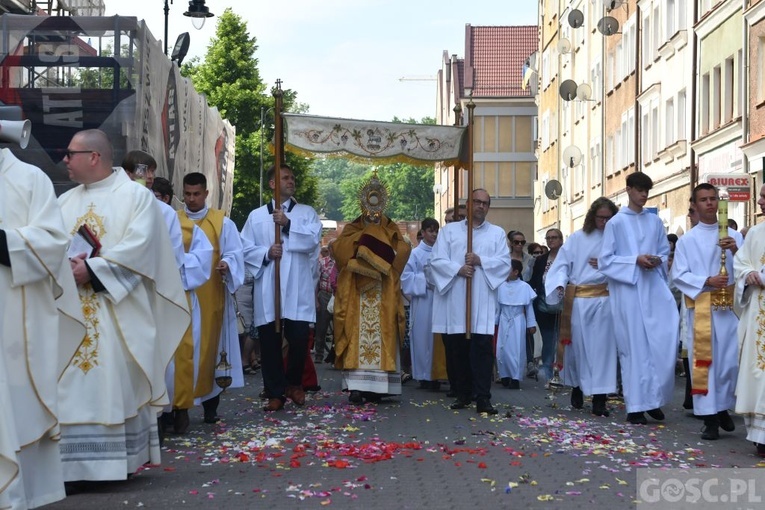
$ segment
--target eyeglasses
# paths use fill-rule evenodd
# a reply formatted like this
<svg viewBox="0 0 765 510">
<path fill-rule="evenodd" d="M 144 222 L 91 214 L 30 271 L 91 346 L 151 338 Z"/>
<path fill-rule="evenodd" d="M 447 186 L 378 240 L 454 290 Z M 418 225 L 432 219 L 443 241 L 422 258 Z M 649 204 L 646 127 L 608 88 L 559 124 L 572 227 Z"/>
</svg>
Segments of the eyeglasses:
<svg viewBox="0 0 765 510">
<path fill-rule="evenodd" d="M 561 239 L 561 236 L 547 236 L 546 235 L 545 240 L 552 240 Z"/>
<path fill-rule="evenodd" d="M 536 256 L 544 254 L 543 253 L 543 251 L 535 251 L 531 253 L 533 254 L 532 255 Z"/>
<path fill-rule="evenodd" d="M 488 201 L 484 201 L 477 199 L 473 199 L 472 202 L 476 205 L 477 205 L 489 208 L 490 202 Z"/>
<path fill-rule="evenodd" d="M 94 153 L 100 156 L 100 155 L 101 154 L 96 151 L 90 150 L 69 150 L 67 149 L 64 153 L 64 157 L 71 159 L 73 155 L 77 154 Z"/>
<path fill-rule="evenodd" d="M 595 218 L 598 220 L 607 221 L 611 219 L 613 217 L 611 216 L 596 215 Z"/>
<path fill-rule="evenodd" d="M 517 245 L 523 246 L 526 244 L 526 240 L 512 240 L 512 244 Z"/>
</svg>

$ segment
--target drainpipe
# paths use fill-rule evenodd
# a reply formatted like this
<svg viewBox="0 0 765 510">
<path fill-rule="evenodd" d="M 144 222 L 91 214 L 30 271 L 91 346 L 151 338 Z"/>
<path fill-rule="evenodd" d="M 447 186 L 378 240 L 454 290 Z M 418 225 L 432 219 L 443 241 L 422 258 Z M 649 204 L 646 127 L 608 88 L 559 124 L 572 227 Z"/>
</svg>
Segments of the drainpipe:
<svg viewBox="0 0 765 510">
<path fill-rule="evenodd" d="M 601 172 L 601 196 L 607 197 L 606 186 L 606 178 L 607 174 L 606 163 L 606 145 L 607 141 L 606 126 L 606 94 L 607 90 L 605 73 L 607 68 L 606 57 L 607 57 L 606 48 L 606 37 L 601 34 L 600 38 L 602 46 L 601 57 L 601 68 L 602 72 L 601 81 L 602 86 L 601 99 Z"/>
<path fill-rule="evenodd" d="M 696 140 L 697 126 L 698 121 L 697 116 L 697 78 L 695 70 L 699 68 L 698 55 L 698 38 L 695 27 L 698 21 L 699 11 L 698 2 L 692 2 L 693 7 L 692 22 L 693 33 L 692 46 L 692 61 L 691 84 L 691 98 L 690 102 L 691 110 L 691 119 L 689 147 L 690 163 L 689 169 L 690 191 L 696 186 L 698 178 L 697 174 L 698 170 L 696 163 L 696 152 L 692 146 L 692 142 Z"/>
<path fill-rule="evenodd" d="M 636 27 L 638 27 L 635 32 L 635 47 L 636 51 L 635 56 L 635 91 L 634 114 L 634 158 L 636 171 L 641 171 L 640 160 L 641 153 L 640 146 L 640 137 L 639 129 L 641 116 L 640 105 L 638 99 L 640 95 L 642 87 L 642 76 L 640 56 L 640 45 L 636 42 L 641 40 L 641 10 L 638 4 L 636 7 Z"/>
<path fill-rule="evenodd" d="M 750 57 L 748 40 L 749 36 L 749 28 L 748 23 L 744 15 L 748 7 L 748 0 L 742 0 L 742 19 L 743 23 L 742 38 L 742 56 L 743 62 L 739 63 L 743 68 L 738 75 L 741 77 L 741 102 L 742 134 L 741 143 L 742 147 L 748 143 L 749 129 L 748 109 L 750 104 L 749 95 L 749 84 L 748 80 L 750 65 Z M 742 170 L 747 176 L 749 173 L 749 163 L 746 155 L 741 149 L 742 163 Z M 750 221 L 748 210 L 745 210 L 745 216 Z M 745 202 L 745 208 L 748 209 L 750 202 Z"/>
</svg>

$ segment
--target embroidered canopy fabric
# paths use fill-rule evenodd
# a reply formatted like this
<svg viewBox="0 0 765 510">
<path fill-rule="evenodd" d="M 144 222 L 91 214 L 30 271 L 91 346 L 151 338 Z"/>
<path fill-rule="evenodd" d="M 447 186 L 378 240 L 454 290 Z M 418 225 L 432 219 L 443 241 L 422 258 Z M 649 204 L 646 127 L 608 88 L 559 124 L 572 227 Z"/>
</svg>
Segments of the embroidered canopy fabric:
<svg viewBox="0 0 765 510">
<path fill-rule="evenodd" d="M 448 165 L 459 164 L 463 139 L 467 128 L 435 125 L 411 124 L 357 120 L 290 114 L 284 114 L 285 145 L 293 152 L 314 154 L 318 153 L 325 154 L 342 153 L 363 160 L 380 160 L 384 163 L 403 162 L 411 163 L 426 162 L 443 162 Z"/>
</svg>

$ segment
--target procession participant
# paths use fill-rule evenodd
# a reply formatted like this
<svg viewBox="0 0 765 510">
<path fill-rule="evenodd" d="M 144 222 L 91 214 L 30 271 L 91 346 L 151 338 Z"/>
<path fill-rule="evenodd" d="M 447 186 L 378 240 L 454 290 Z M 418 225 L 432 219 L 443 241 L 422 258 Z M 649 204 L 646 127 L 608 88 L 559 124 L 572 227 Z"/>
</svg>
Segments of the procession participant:
<svg viewBox="0 0 765 510">
<path fill-rule="evenodd" d="M 737 231 L 725 226 L 725 236 L 721 238 L 717 218 L 719 199 L 717 190 L 712 184 L 702 183 L 695 187 L 692 193 L 691 202 L 698 211 L 700 221 L 696 226 L 678 240 L 671 274 L 674 284 L 685 295 L 687 328 L 683 341 L 687 346 L 691 371 L 687 376 L 691 378 L 694 415 L 704 418 L 704 426 L 701 437 L 706 440 L 715 440 L 719 438 L 719 428 L 729 432 L 734 430 L 735 426 L 728 412 L 735 405 L 735 385 L 738 367 L 738 345 L 736 338 L 738 319 L 732 310 L 733 298 L 733 257 L 744 240 Z M 721 249 L 726 249 L 726 274 L 721 275 Z"/>
<path fill-rule="evenodd" d="M 684 300 L 680 300 L 680 354 L 686 381 L 683 408 L 687 410 L 693 411 L 693 405 L 690 370 L 689 357 L 686 343 L 687 331 L 687 312 Z M 699 214 L 695 205 L 691 201 L 687 216 L 689 220 L 690 229 L 694 228 L 699 222 Z"/>
<path fill-rule="evenodd" d="M 627 421 L 633 424 L 647 424 L 644 411 L 657 420 L 664 420 L 664 414 L 660 407 L 669 402 L 673 394 L 675 361 L 677 352 L 679 315 L 667 283 L 666 262 L 670 251 L 663 225 L 658 216 L 644 209 L 653 182 L 648 175 L 637 171 L 627 177 L 628 206 L 623 207 L 606 225 L 600 254 L 598 258 L 598 268 L 607 278 L 617 349 L 621 367 L 624 396 L 627 412 Z"/>
<path fill-rule="evenodd" d="M 536 293 L 527 283 L 522 280 L 523 266 L 519 260 L 511 259 L 511 271 L 507 281 L 500 285 L 498 289 L 498 302 L 496 322 L 498 326 L 496 354 L 498 371 L 503 386 L 513 389 L 520 389 L 520 381 L 523 377 L 526 362 L 527 336 L 536 333 L 536 321 L 533 309 L 533 301 L 536 297 Z"/>
<path fill-rule="evenodd" d="M 339 272 L 334 306 L 335 366 L 342 370 L 342 386 L 349 391 L 349 402 L 360 405 L 365 398 L 368 402 L 377 402 L 386 395 L 401 395 L 400 348 L 404 340 L 406 323 L 400 277 L 410 253 L 411 247 L 404 239 L 395 223 L 383 214 L 387 203 L 387 191 L 375 173 L 362 187 L 359 193 L 362 214 L 344 227 L 340 235 L 330 248 Z"/>
<path fill-rule="evenodd" d="M 326 338 L 330 323 L 332 320 L 332 314 L 327 310 L 327 306 L 334 292 L 332 276 L 335 267 L 335 263 L 331 256 L 328 245 L 320 248 L 320 258 L 318 263 L 319 275 L 319 281 L 317 287 L 317 315 L 315 327 L 314 350 L 314 363 L 322 363 L 328 352 L 332 349 L 331 345 L 327 348 Z"/>
<path fill-rule="evenodd" d="M 76 289 L 66 254 L 68 238 L 50 179 L 38 168 L 18 160 L 8 148 L 0 151 L 0 408 L 4 411 L 0 420 L 0 508 L 34 508 L 61 500 L 65 497 L 63 473 L 58 439 L 60 435 L 57 388 L 58 379 L 84 337 L 85 331 Z"/>
<path fill-rule="evenodd" d="M 433 304 L 433 331 L 443 335 L 446 349 L 447 369 L 457 372 L 448 376 L 455 381 L 456 400 L 451 406 L 452 410 L 469 407 L 474 393 L 477 400 L 477 413 L 497 414 L 497 410 L 492 406 L 490 390 L 494 359 L 493 339 L 498 287 L 507 279 L 511 267 L 509 250 L 503 229 L 486 220 L 491 200 L 487 190 L 477 189 L 472 191 L 472 224 L 468 225 L 467 220 L 452 223 L 441 229 L 433 249 L 431 260 L 432 274 L 436 291 Z M 471 286 L 471 309 L 470 325 L 466 324 L 466 289 L 469 282 Z M 472 252 L 467 252 L 467 228 L 472 228 Z"/>
<path fill-rule="evenodd" d="M 401 277 L 402 292 L 411 296 L 411 353 L 412 377 L 420 382 L 420 387 L 435 390 L 440 389 L 440 381 L 447 379 L 446 374 L 445 357 L 441 335 L 433 335 L 432 322 L 433 284 L 429 274 L 431 270 L 429 265 L 433 246 L 438 235 L 439 225 L 436 219 L 426 217 L 421 224 L 422 242 L 412 250 Z"/>
<path fill-rule="evenodd" d="M 203 173 L 193 172 L 183 176 L 183 196 L 185 207 L 177 212 L 184 230 L 184 246 L 190 246 L 192 230 L 189 225 L 188 220 L 196 224 L 205 234 L 213 248 L 212 265 L 208 280 L 196 289 L 201 315 L 200 338 L 198 353 L 197 372 L 194 394 L 195 402 L 201 401 L 203 408 L 203 419 L 205 423 L 213 424 L 220 420 L 217 411 L 223 389 L 215 383 L 216 376 L 228 375 L 232 377 L 231 388 L 243 387 L 244 383 L 236 322 L 234 294 L 244 281 L 244 267 L 241 243 L 236 225 L 221 210 L 210 208 L 205 204 L 209 192 L 206 178 Z M 216 368 L 224 351 L 227 355 L 227 361 L 232 366 L 229 374 L 216 374 Z"/>
<path fill-rule="evenodd" d="M 763 364 L 761 351 L 765 338 L 765 332 L 761 326 L 762 308 L 761 304 L 765 298 L 765 265 L 762 258 L 765 253 L 765 223 L 750 227 L 743 245 L 736 254 L 734 260 L 734 271 L 735 289 L 734 304 L 739 320 L 738 335 L 740 350 L 736 394 L 735 412 L 743 416 L 747 432 L 746 440 L 755 443 L 757 455 L 765 458 L 765 365 Z M 765 214 L 765 184 L 760 190 L 758 203 L 761 213 Z"/>
<path fill-rule="evenodd" d="M 510 248 L 511 258 L 520 261 L 523 266 L 523 274 L 521 275 L 523 282 L 530 282 L 531 277 L 535 260 L 533 256 L 525 251 L 526 240 L 524 234 L 519 231 L 509 231 L 507 237 Z"/>
<path fill-rule="evenodd" d="M 201 286 L 209 279 L 212 266 L 213 248 L 204 232 L 192 221 L 188 219 L 181 220 L 177 213 L 169 206 L 174 195 L 172 186 L 166 179 L 159 177 L 154 180 L 153 190 L 162 189 L 159 197 L 155 191 L 157 199 L 171 210 L 181 232 L 181 239 L 184 258 L 181 267 L 181 275 L 183 284 L 191 310 L 192 321 L 175 353 L 174 357 L 167 369 L 165 378 L 171 403 L 164 408 L 160 421 L 160 433 L 171 430 L 178 434 L 184 434 L 188 429 L 190 422 L 188 410 L 194 406 L 194 390 L 198 368 L 201 343 L 201 313 L 196 291 Z"/>
<path fill-rule="evenodd" d="M 546 303 L 545 280 L 548 272 L 555 260 L 563 243 L 563 235 L 560 229 L 556 228 L 547 229 L 545 240 L 549 251 L 535 258 L 531 279 L 529 283 L 537 293 L 537 298 L 534 303 L 535 314 L 542 339 L 541 362 L 541 371 L 548 383 L 553 378 L 556 349 L 558 342 L 558 329 L 562 307 L 558 301 L 555 305 Z"/>
<path fill-rule="evenodd" d="M 270 399 L 264 409 L 269 412 L 283 409 L 287 398 L 300 407 L 305 404 L 305 392 L 301 386 L 309 340 L 309 324 L 316 321 L 316 302 L 315 295 L 318 256 L 321 233 L 321 222 L 315 210 L 310 206 L 298 203 L 294 198 L 296 187 L 295 177 L 290 167 L 283 163 L 279 170 L 272 166 L 267 173 L 267 181 L 272 190 L 279 186 L 281 204 L 275 204 L 273 200 L 251 212 L 241 233 L 245 264 L 254 277 L 254 325 L 258 328 L 261 353 L 261 367 L 265 391 Z M 275 260 L 279 260 L 281 310 L 278 318 L 275 309 Z M 286 339 L 288 346 L 286 370 L 282 350 L 282 338 Z M 281 242 L 276 244 L 275 225 L 281 226 Z M 277 333 L 276 320 L 280 321 L 281 331 Z"/>
<path fill-rule="evenodd" d="M 598 258 L 603 240 L 603 233 L 609 220 L 619 211 L 616 205 L 605 197 L 600 197 L 592 203 L 585 217 L 582 229 L 573 233 L 560 249 L 554 262 L 548 271 L 545 284 L 547 303 L 554 304 L 563 299 L 564 304 L 561 316 L 558 351 L 558 361 L 562 362 L 561 373 L 564 385 L 572 387 L 571 404 L 574 408 L 582 408 L 584 395 L 592 395 L 592 413 L 597 416 L 608 416 L 607 395 L 616 391 L 617 358 L 616 347 L 613 341 L 613 326 L 605 275 L 598 271 Z M 565 347 L 561 361 L 561 347 Z"/>
<path fill-rule="evenodd" d="M 70 254 L 70 264 L 78 290 L 87 331 L 86 336 L 59 381 L 60 419 L 62 426 L 61 448 L 65 480 L 122 480 L 148 462 L 160 463 L 156 414 L 168 401 L 164 377 L 165 370 L 190 322 L 188 305 L 168 234 L 152 193 L 143 186 L 132 182 L 123 171 L 112 171 L 113 149 L 105 133 L 99 130 L 86 130 L 75 133 L 66 152 L 65 161 L 70 178 L 80 185 L 59 197 L 65 228 L 71 233 L 90 240 L 99 250 L 80 250 Z"/>
</svg>

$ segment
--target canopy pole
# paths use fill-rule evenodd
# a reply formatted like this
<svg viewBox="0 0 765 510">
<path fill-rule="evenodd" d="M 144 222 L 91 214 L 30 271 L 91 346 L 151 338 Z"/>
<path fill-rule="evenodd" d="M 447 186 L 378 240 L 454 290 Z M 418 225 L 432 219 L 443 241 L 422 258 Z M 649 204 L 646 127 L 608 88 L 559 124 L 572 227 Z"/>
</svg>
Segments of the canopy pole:
<svg viewBox="0 0 765 510">
<path fill-rule="evenodd" d="M 281 167 L 284 162 L 284 138 L 282 117 L 283 101 L 283 92 L 281 88 L 281 79 L 276 79 L 276 85 L 272 90 L 272 94 L 275 99 L 275 104 L 274 108 L 275 112 L 274 163 L 274 186 L 273 195 L 275 208 L 281 208 L 282 204 L 280 188 L 281 176 Z M 280 257 L 274 261 L 274 305 L 275 329 L 276 333 L 281 333 L 281 314 Z M 275 223 L 275 244 L 281 244 L 281 226 Z"/>
<path fill-rule="evenodd" d="M 467 240 L 467 253 L 473 253 L 472 242 L 473 199 L 472 195 L 474 175 L 473 169 L 474 165 L 474 113 L 475 105 L 472 100 L 472 95 L 467 105 L 468 113 L 468 164 L 466 182 L 466 196 Z M 472 278 L 470 278 L 466 287 L 466 338 L 471 339 L 472 315 Z"/>
</svg>

